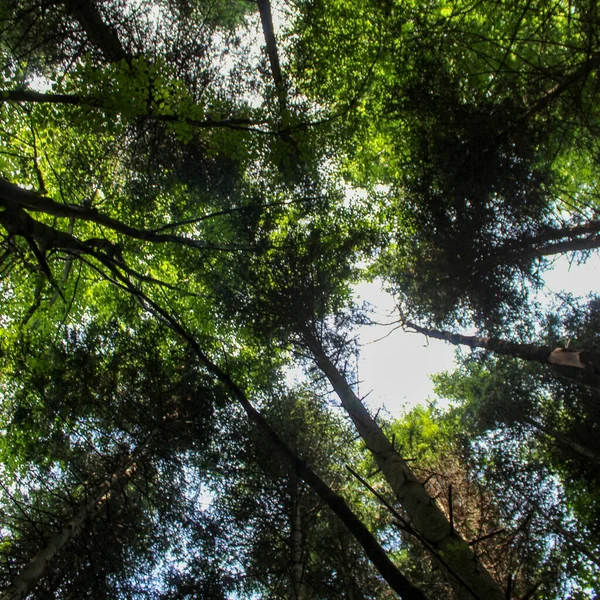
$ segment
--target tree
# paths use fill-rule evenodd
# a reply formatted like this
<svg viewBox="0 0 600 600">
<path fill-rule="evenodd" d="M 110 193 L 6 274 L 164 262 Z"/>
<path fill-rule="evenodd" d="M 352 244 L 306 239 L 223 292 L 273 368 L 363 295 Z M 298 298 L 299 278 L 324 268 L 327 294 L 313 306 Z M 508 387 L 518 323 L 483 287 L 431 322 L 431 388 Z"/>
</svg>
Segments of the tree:
<svg viewBox="0 0 600 600">
<path fill-rule="evenodd" d="M 388 428 L 402 454 L 410 458 L 411 466 L 430 494 L 435 497 L 451 523 L 476 551 L 482 562 L 496 579 L 504 583 L 507 593 L 522 597 L 537 587 L 540 577 L 553 561 L 544 548 L 543 537 L 535 529 L 530 519 L 523 519 L 523 513 L 515 514 L 506 509 L 502 497 L 493 498 L 491 489 L 481 477 L 478 466 L 472 459 L 464 444 L 471 442 L 459 416 L 454 412 L 446 412 L 431 404 L 427 407 L 416 407 L 400 420 L 389 423 Z M 401 520 L 397 524 L 409 543 L 401 562 L 409 570 L 424 560 L 423 549 L 408 523 Z M 436 570 L 423 570 L 415 577 L 432 594 L 448 594 L 447 586 Z M 558 595 L 559 578 L 557 581 L 544 581 L 546 597 Z"/>
<path fill-rule="evenodd" d="M 265 589 L 298 597 L 334 590 L 349 594 L 384 596 L 382 578 L 402 598 L 425 597 L 392 560 L 403 543 L 376 526 L 355 485 L 340 477 L 343 455 L 322 456 L 314 446 L 319 436 L 333 444 L 340 432 L 337 420 L 300 408 L 297 420 L 285 411 L 298 400 L 298 390 L 283 384 L 292 365 L 304 369 L 310 397 L 331 392 L 318 378 L 328 381 L 427 552 L 410 554 L 422 563 L 413 573 L 439 567 L 457 598 L 506 598 L 512 584 L 477 557 L 442 501 L 437 502 L 355 392 L 347 362 L 352 325 L 364 316 L 351 304 L 352 284 L 367 276 L 384 275 L 408 312 L 424 323 L 474 319 L 489 329 L 514 321 L 511 311 L 526 305 L 515 275 L 534 276 L 535 260 L 550 253 L 596 248 L 595 87 L 597 65 L 596 13 L 584 6 L 550 8 L 544 2 L 519 5 L 519 19 L 496 6 L 360 4 L 349 1 L 302 3 L 278 26 L 273 6 L 206 2 L 142 3 L 134 8 L 88 0 L 44 4 L 33 0 L 3 6 L 0 185 L 3 356 L 3 452 L 8 464 L 7 506 L 17 515 L 29 500 L 11 499 L 20 471 L 32 473 L 22 494 L 53 506 L 36 481 L 77 498 L 82 489 L 74 474 L 91 473 L 74 440 L 88 439 L 85 457 L 96 449 L 104 456 L 117 443 L 135 447 L 156 426 L 165 434 L 150 453 L 137 490 L 127 487 L 107 519 L 91 525 L 48 575 L 40 594 L 77 595 L 89 576 L 102 580 L 107 595 L 151 593 L 163 598 L 202 594 L 218 598 Z M 270 503 L 288 535 L 280 556 L 255 556 L 261 541 L 277 548 L 278 534 L 266 522 L 263 506 L 245 492 L 255 486 Z M 12 522 L 7 567 L 46 545 Z M 57 518 L 43 521 L 41 509 L 28 521 L 37 534 L 56 530 L 78 502 L 58 503 Z M 240 454 L 238 471 L 219 473 L 220 455 L 229 442 Z M 230 494 L 207 511 L 197 511 L 206 486 Z M 97 559 L 98 546 L 86 543 L 103 529 L 117 550 Z M 239 542 L 246 553 L 242 573 L 224 562 Z M 239 524 L 244 497 L 255 540 L 244 539 Z M 69 560 L 80 546 L 89 558 L 69 571 Z M 140 578 L 127 568 L 128 556 L 145 564 Z M 557 439 L 566 433 L 551 423 L 534 421 Z M 358 590 L 350 575 L 357 560 L 365 589 Z M 380 574 L 374 575 L 357 556 L 359 546 Z M 260 474 L 255 463 L 266 452 L 269 471 Z M 327 506 L 323 521 L 310 520 L 311 510 Z M 133 525 L 121 539 L 118 534 L 126 515 Z M 308 539 L 315 540 L 315 558 L 308 561 Z M 160 487 L 163 475 L 173 476 L 173 485 Z"/>
<path fill-rule="evenodd" d="M 593 573 L 598 566 L 597 513 L 596 495 L 598 458 L 595 392 L 586 383 L 565 375 L 561 370 L 532 363 L 525 368 L 509 358 L 493 356 L 464 358 L 458 372 L 438 376 L 438 394 L 453 401 L 470 454 L 484 471 L 486 478 L 508 506 L 525 502 L 526 508 L 520 511 L 521 517 L 531 512 L 535 529 L 541 534 L 554 537 L 556 550 L 575 588 L 579 590 L 595 586 Z M 584 310 L 563 309 L 550 315 L 546 321 L 548 343 L 556 342 L 563 336 L 594 349 L 597 344 L 596 301 L 592 300 Z"/>
<path fill-rule="evenodd" d="M 245 431 L 243 422 L 236 422 L 230 433 L 230 440 L 224 447 L 236 449 L 223 454 L 219 470 L 231 473 L 224 481 L 216 477 L 214 510 L 227 525 L 229 537 L 245 574 L 244 587 L 248 592 L 269 597 L 314 598 L 342 597 L 375 598 L 385 595 L 384 588 L 361 556 L 358 546 L 321 499 L 286 464 L 273 460 L 272 452 L 261 437 Z M 349 496 L 347 476 L 337 466 L 357 454 L 358 448 L 343 421 L 326 412 L 323 401 L 305 389 L 276 399 L 265 412 L 297 455 L 303 457 L 312 468 L 328 474 L 329 485 Z M 356 503 L 356 494 L 351 494 L 350 503 L 370 528 L 376 528 L 376 516 L 367 513 L 366 506 Z"/>
<path fill-rule="evenodd" d="M 595 142 L 595 88 L 597 59 L 596 12 L 579 5 L 571 16 L 565 8 L 542 2 L 516 4 L 507 12 L 499 5 L 476 6 L 440 2 L 410 6 L 392 1 L 383 5 L 339 1 L 303 4 L 303 44 L 299 47 L 298 74 L 310 93 L 329 104 L 351 134 L 352 143 L 340 149 L 350 175 L 372 185 L 387 184 L 390 202 L 389 233 L 392 243 L 383 254 L 378 272 L 386 278 L 410 319 L 427 316 L 435 325 L 448 324 L 457 317 L 494 327 L 513 318 L 527 300 L 520 279 L 537 281 L 537 254 L 524 252 L 507 257 L 506 246 L 527 249 L 527 241 L 542 235 L 545 229 L 562 229 L 562 219 L 575 228 L 582 218 L 594 219 L 597 206 L 597 188 L 594 182 L 583 183 L 594 159 L 589 150 Z M 359 111 L 349 111 L 347 106 L 359 105 Z"/>
<path fill-rule="evenodd" d="M 462 345 L 472 348 L 480 348 L 501 355 L 506 355 L 529 361 L 536 361 L 543 364 L 555 365 L 565 373 L 575 370 L 581 370 L 588 376 L 586 381 L 593 381 L 599 372 L 600 358 L 594 350 L 578 350 L 566 347 L 559 347 L 553 348 L 549 346 L 530 344 L 523 344 L 491 337 L 485 338 L 474 336 L 469 336 L 422 327 L 406 320 L 404 326 L 426 336 L 446 341 L 455 345 Z"/>
</svg>

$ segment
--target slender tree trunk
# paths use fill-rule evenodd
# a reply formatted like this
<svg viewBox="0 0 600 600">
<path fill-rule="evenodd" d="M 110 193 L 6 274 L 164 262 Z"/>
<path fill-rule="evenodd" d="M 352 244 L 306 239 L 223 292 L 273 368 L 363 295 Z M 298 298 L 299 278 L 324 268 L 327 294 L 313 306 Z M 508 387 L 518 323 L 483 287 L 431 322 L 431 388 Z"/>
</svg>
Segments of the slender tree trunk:
<svg viewBox="0 0 600 600">
<path fill-rule="evenodd" d="M 561 433 L 551 428 L 544 425 L 535 419 L 530 417 L 523 417 L 523 421 L 529 424 L 554 440 L 560 446 L 562 446 L 600 465 L 600 455 L 575 441 L 568 436 Z"/>
<path fill-rule="evenodd" d="M 30 561 L 14 579 L 9 587 L 3 591 L 0 597 L 1 600 L 22 600 L 35 589 L 39 582 L 51 568 L 53 560 L 70 541 L 78 536 L 85 522 L 96 517 L 111 498 L 116 487 L 131 478 L 137 467 L 137 463 L 148 450 L 150 437 L 147 441 L 124 460 L 121 467 L 108 478 L 100 484 L 95 495 L 86 502 L 82 503 L 72 518 L 63 526 L 59 532 L 50 538 L 46 546 L 37 552 Z"/>
<path fill-rule="evenodd" d="M 258 7 L 262 25 L 267 53 L 271 69 L 271 73 L 278 99 L 281 117 L 284 118 L 286 111 L 287 100 L 285 87 L 281 70 L 272 17 L 271 6 L 269 0 L 257 0 Z"/>
<path fill-rule="evenodd" d="M 505 600 L 504 591 L 478 561 L 469 545 L 454 531 L 446 517 L 411 471 L 406 462 L 397 452 L 335 365 L 330 360 L 315 335 L 305 332 L 304 341 L 311 352 L 317 365 L 326 376 L 365 443 L 408 517 L 412 526 L 425 541 L 439 563 L 443 565 L 457 597 L 461 599 L 498 600 Z"/>
<path fill-rule="evenodd" d="M 244 409 L 252 423 L 264 434 L 264 438 L 270 445 L 281 460 L 289 464 L 295 471 L 332 510 L 336 515 L 342 521 L 365 551 L 371 561 L 393 590 L 404 600 L 426 600 L 426 595 L 412 584 L 397 568 L 391 561 L 383 549 L 366 527 L 349 507 L 341 496 L 335 494 L 319 476 L 310 469 L 306 463 L 295 455 L 280 438 L 258 411 L 253 407 L 244 394 L 230 378 L 217 367 L 212 373 L 218 373 L 219 379 L 225 384 Z M 211 365 L 216 366 L 209 361 Z"/>
<path fill-rule="evenodd" d="M 121 283 L 144 303 L 154 314 L 162 319 L 175 332 L 185 339 L 198 358 L 201 364 L 220 382 L 233 398 L 242 406 L 250 421 L 263 435 L 263 439 L 283 463 L 289 465 L 294 471 L 330 508 L 362 547 L 369 559 L 392 589 L 404 600 L 428 600 L 427 595 L 409 581 L 391 561 L 385 551 L 364 524 L 352 510 L 341 496 L 337 494 L 301 459 L 291 450 L 261 414 L 253 406 L 242 389 L 236 384 L 230 376 L 211 360 L 202 350 L 195 338 L 180 324 L 178 320 L 149 298 L 131 286 L 130 282 L 124 277 Z M 497 596 L 486 596 L 493 599 Z M 484 595 L 479 600 L 484 600 Z"/>
<path fill-rule="evenodd" d="M 426 336 L 445 341 L 455 345 L 463 345 L 473 348 L 482 348 L 498 354 L 511 356 L 525 360 L 549 364 L 559 367 L 569 367 L 579 369 L 596 378 L 600 373 L 600 353 L 584 350 L 577 350 L 561 347 L 542 346 L 533 344 L 521 344 L 491 337 L 468 336 L 429 328 L 425 328 L 408 321 L 404 321 L 404 325 Z"/>
<path fill-rule="evenodd" d="M 306 587 L 304 579 L 304 543 L 302 515 L 300 500 L 301 491 L 298 477 L 295 472 L 291 472 L 289 485 L 290 491 L 290 543 L 291 565 L 291 588 L 293 600 L 305 600 L 306 596 Z"/>
</svg>

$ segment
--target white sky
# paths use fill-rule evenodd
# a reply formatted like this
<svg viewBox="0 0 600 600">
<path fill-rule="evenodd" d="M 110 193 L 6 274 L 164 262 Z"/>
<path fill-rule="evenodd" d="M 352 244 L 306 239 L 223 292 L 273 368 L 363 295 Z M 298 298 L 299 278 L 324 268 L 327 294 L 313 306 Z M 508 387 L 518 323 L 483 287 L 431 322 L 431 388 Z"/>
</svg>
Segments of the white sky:
<svg viewBox="0 0 600 600">
<path fill-rule="evenodd" d="M 428 340 L 420 334 L 408 333 L 399 328 L 394 331 L 395 324 L 388 327 L 380 326 L 364 326 L 359 329 L 360 354 L 359 369 L 360 388 L 359 395 L 364 396 L 370 392 L 367 403 L 375 411 L 381 406 L 385 407 L 392 417 L 399 417 L 403 411 L 432 397 L 434 393 L 429 375 L 454 368 L 455 346 L 435 339 Z M 549 301 L 553 301 L 551 292 L 566 291 L 581 296 L 600 291 L 600 257 L 596 253 L 583 265 L 569 264 L 569 258 L 564 256 L 557 260 L 552 271 L 547 272 L 545 277 Z M 392 323 L 394 304 L 391 296 L 382 291 L 379 283 L 365 284 L 356 287 L 356 296 L 377 307 L 373 319 L 383 323 Z"/>
</svg>

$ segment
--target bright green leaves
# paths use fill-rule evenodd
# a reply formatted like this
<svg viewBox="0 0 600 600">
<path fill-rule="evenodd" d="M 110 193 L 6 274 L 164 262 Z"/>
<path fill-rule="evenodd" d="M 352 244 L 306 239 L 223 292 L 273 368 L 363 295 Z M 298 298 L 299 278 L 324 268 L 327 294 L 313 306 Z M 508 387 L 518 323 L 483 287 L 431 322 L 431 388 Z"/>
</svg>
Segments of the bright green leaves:
<svg viewBox="0 0 600 600">
<path fill-rule="evenodd" d="M 181 134 L 182 139 L 189 141 L 191 131 L 183 127 L 187 120 L 203 121 L 204 115 L 203 105 L 198 103 L 182 80 L 177 79 L 174 70 L 161 57 L 147 58 L 143 55 L 127 61 L 124 60 L 99 67 L 91 60 L 83 61 L 78 65 L 72 77 L 66 84 L 66 90 L 79 94 L 83 103 L 91 107 L 97 106 L 102 110 L 117 115 L 126 120 L 134 120 L 141 117 L 150 117 L 172 119 L 172 127 Z"/>
<path fill-rule="evenodd" d="M 593 19 L 587 8 L 543 0 L 536 2 L 482 4 L 475 6 L 463 2 L 389 3 L 384 7 L 346 1 L 308 4 L 302 9 L 297 69 L 301 89 L 330 109 L 331 124 L 338 136 L 338 159 L 348 180 L 372 189 L 383 183 L 389 184 L 391 210 L 396 213 L 395 248 L 383 259 L 381 273 L 390 279 L 394 290 L 404 296 L 406 310 L 420 312 L 439 323 L 456 318 L 472 319 L 490 328 L 523 306 L 524 288 L 512 284 L 516 276 L 532 277 L 532 261 L 509 265 L 494 254 L 503 241 L 536 234 L 541 222 L 553 221 L 553 212 L 566 211 L 575 218 L 598 203 L 596 179 L 592 174 L 598 161 L 593 146 L 598 131 L 595 96 L 597 52 L 591 27 Z"/>
</svg>

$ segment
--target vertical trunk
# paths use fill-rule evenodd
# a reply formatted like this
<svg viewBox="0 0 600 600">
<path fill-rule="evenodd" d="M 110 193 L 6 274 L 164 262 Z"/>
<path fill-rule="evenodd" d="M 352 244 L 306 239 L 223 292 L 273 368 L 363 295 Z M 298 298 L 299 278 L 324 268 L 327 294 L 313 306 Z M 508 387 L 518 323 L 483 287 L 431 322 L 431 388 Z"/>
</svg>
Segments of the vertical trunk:
<svg viewBox="0 0 600 600">
<path fill-rule="evenodd" d="M 110 499 L 116 487 L 130 478 L 136 470 L 137 462 L 146 451 L 148 446 L 148 441 L 141 448 L 137 449 L 123 461 L 122 466 L 108 478 L 100 484 L 95 495 L 86 502 L 82 503 L 72 518 L 64 524 L 60 531 L 50 538 L 46 546 L 37 552 L 30 561 L 14 579 L 9 587 L 4 590 L 0 596 L 0 600 L 20 600 L 26 598 L 35 588 L 50 568 L 53 560 L 70 541 L 78 536 L 86 520 L 92 519 L 100 512 Z"/>
<path fill-rule="evenodd" d="M 421 327 L 411 322 L 405 321 L 404 325 L 426 336 L 445 341 L 455 345 L 463 345 L 473 348 L 482 348 L 498 354 L 511 356 L 525 360 L 554 365 L 558 367 L 570 367 L 580 369 L 595 378 L 600 374 L 600 353 L 584 350 L 576 350 L 560 347 L 541 346 L 532 344 L 521 344 L 490 337 L 469 336 L 433 329 Z"/>
<path fill-rule="evenodd" d="M 287 102 L 285 88 L 281 70 L 272 17 L 271 6 L 269 0 L 257 0 L 263 31 L 268 58 L 271 69 L 271 73 L 278 99 L 280 112 L 282 117 L 285 115 Z"/>
<path fill-rule="evenodd" d="M 452 531 L 449 521 L 414 475 L 403 458 L 397 453 L 390 442 L 339 371 L 327 356 L 317 338 L 312 333 L 305 333 L 304 340 L 311 352 L 318 366 L 327 377 L 341 401 L 342 405 L 354 423 L 359 433 L 410 520 L 412 526 L 420 535 L 434 552 L 436 558 L 444 566 L 457 597 L 461 599 L 504 600 L 506 596 L 500 586 L 482 566 L 465 540 Z"/>
<path fill-rule="evenodd" d="M 290 475 L 290 532 L 291 576 L 291 596 L 293 600 L 305 600 L 306 594 L 304 576 L 304 554 L 303 550 L 304 544 L 302 517 L 300 501 L 300 490 L 298 477 L 293 471 Z"/>
</svg>

